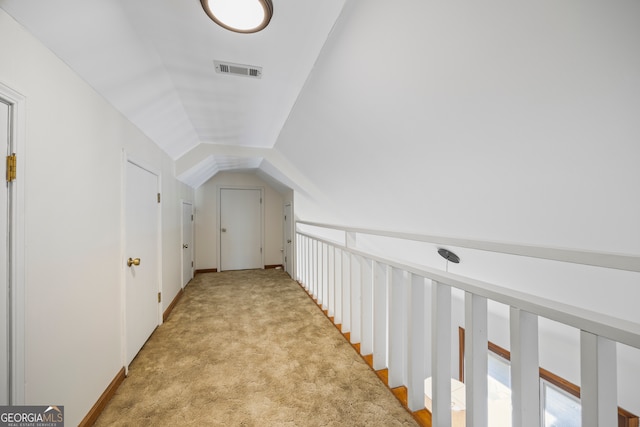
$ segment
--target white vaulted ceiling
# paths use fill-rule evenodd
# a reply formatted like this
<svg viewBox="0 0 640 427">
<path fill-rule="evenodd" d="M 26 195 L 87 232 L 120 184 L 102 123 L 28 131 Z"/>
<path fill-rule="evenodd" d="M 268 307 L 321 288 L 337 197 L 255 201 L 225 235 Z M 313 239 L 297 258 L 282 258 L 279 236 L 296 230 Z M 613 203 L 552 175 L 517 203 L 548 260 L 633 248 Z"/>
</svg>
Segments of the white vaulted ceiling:
<svg viewBox="0 0 640 427">
<path fill-rule="evenodd" d="M 197 187 L 219 171 L 233 169 L 258 169 L 264 161 L 263 149 L 272 148 L 346 0 L 274 0 L 274 16 L 266 30 L 253 34 L 237 34 L 219 27 L 205 15 L 199 0 L 49 0 L 0 0 L 0 6 L 31 32 L 175 160 L 190 152 L 200 144 L 214 145 L 213 149 L 179 173 L 179 178 L 192 186 Z M 214 60 L 262 67 L 262 77 L 258 79 L 215 73 Z M 228 147 L 251 147 L 238 155 L 228 155 Z M 214 148 L 219 145 L 225 147 L 218 153 Z"/>
<path fill-rule="evenodd" d="M 637 254 L 640 250 L 640 201 L 638 194 L 640 151 L 640 1 L 587 2 L 583 0 L 516 2 L 507 0 L 443 2 L 418 0 L 391 2 L 384 0 L 274 0 L 274 18 L 263 32 L 242 35 L 222 29 L 208 18 L 197 0 L 0 0 L 0 6 L 31 32 L 175 159 L 175 173 L 195 188 L 221 170 L 248 170 L 296 191 L 296 214 L 307 220 L 542 245 Z M 262 67 L 262 79 L 215 74 L 214 60 Z"/>
</svg>

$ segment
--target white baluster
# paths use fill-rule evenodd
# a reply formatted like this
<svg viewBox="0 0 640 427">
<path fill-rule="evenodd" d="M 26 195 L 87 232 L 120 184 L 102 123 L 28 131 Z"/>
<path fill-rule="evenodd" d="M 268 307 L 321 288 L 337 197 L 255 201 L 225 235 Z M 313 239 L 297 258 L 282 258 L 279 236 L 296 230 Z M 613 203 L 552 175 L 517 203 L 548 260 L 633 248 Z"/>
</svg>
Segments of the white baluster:
<svg viewBox="0 0 640 427">
<path fill-rule="evenodd" d="M 316 300 L 321 302 L 322 294 L 321 296 L 322 286 L 322 270 L 323 266 L 322 251 L 323 243 L 318 241 L 317 244 L 317 270 L 316 283 L 314 296 Z"/>
<path fill-rule="evenodd" d="M 335 251 L 333 246 L 328 246 L 328 255 L 327 260 L 328 264 L 328 272 L 327 276 L 328 284 L 327 290 L 328 288 L 328 313 L 329 317 L 335 317 Z"/>
<path fill-rule="evenodd" d="M 487 371 L 488 365 L 488 359 L 487 350 L 488 346 L 487 323 L 487 299 L 483 297 L 466 292 L 465 297 L 465 371 L 466 399 L 466 425 L 481 427 L 487 427 L 488 423 Z"/>
<path fill-rule="evenodd" d="M 329 277 L 329 245 L 325 243 L 323 253 L 323 263 L 324 267 L 323 276 L 323 292 L 322 307 L 324 310 L 328 310 L 329 304 L 329 282 L 330 284 Z"/>
<path fill-rule="evenodd" d="M 306 287 L 307 257 L 306 244 L 307 244 L 305 236 L 299 236 L 300 240 L 298 250 L 300 251 L 298 260 L 297 261 L 300 267 L 300 271 L 297 271 L 300 277 L 300 281 L 302 282 L 304 287 Z"/>
<path fill-rule="evenodd" d="M 307 265 L 307 275 L 306 288 L 308 293 L 311 294 L 312 285 L 313 277 L 313 243 L 312 239 L 308 238 L 307 241 L 307 255 L 306 259 Z"/>
<path fill-rule="evenodd" d="M 313 283 L 315 276 L 315 250 L 314 252 L 315 243 L 313 239 L 309 239 L 308 257 L 309 267 L 309 278 L 307 290 L 310 295 L 312 295 L 313 289 Z"/>
<path fill-rule="evenodd" d="M 295 270 L 294 279 L 299 282 L 301 282 L 300 273 L 301 275 L 301 267 L 300 262 L 301 258 L 300 254 L 301 250 L 301 240 L 300 236 L 296 233 L 294 238 L 295 238 L 296 243 L 295 245 L 295 249 L 296 257 L 294 262 L 295 266 Z"/>
<path fill-rule="evenodd" d="M 298 265 L 297 272 L 298 277 L 298 281 L 304 285 L 305 279 L 305 261 L 306 261 L 304 245 L 305 245 L 305 238 L 301 235 L 297 235 L 298 241 L 296 250 L 298 251 L 298 255 L 296 261 Z"/>
<path fill-rule="evenodd" d="M 334 260 L 335 264 L 335 274 L 334 278 L 335 282 L 335 301 L 334 324 L 342 324 L 343 315 L 342 302 L 342 297 L 343 293 L 342 288 L 342 250 L 336 248 Z"/>
<path fill-rule="evenodd" d="M 329 289 L 328 291 L 329 283 L 328 275 L 329 273 L 329 262 L 328 258 L 329 250 L 329 245 L 324 243 L 323 248 L 323 270 L 322 293 L 322 303 L 321 305 L 324 311 L 328 309 L 328 299 Z"/>
<path fill-rule="evenodd" d="M 350 254 L 343 250 L 342 259 L 342 333 L 350 332 L 351 328 L 351 314 L 350 310 L 351 306 L 351 291 L 350 287 L 351 279 L 351 271 Z"/>
<path fill-rule="evenodd" d="M 305 279 L 304 284 L 308 294 L 310 290 L 311 276 L 311 262 L 312 258 L 311 249 L 311 243 L 309 238 L 305 238 Z"/>
<path fill-rule="evenodd" d="M 361 281 L 361 268 L 362 258 L 352 254 L 351 257 L 351 301 L 350 299 L 351 307 L 351 319 L 350 340 L 352 344 L 361 343 L 361 290 L 362 286 Z"/>
<path fill-rule="evenodd" d="M 374 306 L 373 315 L 374 315 L 373 322 L 374 333 L 373 344 L 373 369 L 378 370 L 387 368 L 387 320 L 388 298 L 388 284 L 389 282 L 387 265 L 378 262 L 374 262 L 374 295 L 373 302 Z"/>
<path fill-rule="evenodd" d="M 451 427 L 451 287 L 437 282 L 433 282 L 432 289 L 432 369 L 432 427 Z"/>
<path fill-rule="evenodd" d="M 425 402 L 425 397 L 424 382 L 426 375 L 424 363 L 425 355 L 425 316 L 424 297 L 426 285 L 424 277 L 412 274 L 411 277 L 409 301 L 408 344 L 408 379 L 407 383 L 408 393 L 408 406 L 411 411 L 416 411 L 424 408 Z"/>
<path fill-rule="evenodd" d="M 588 332 L 581 331 L 580 339 L 581 343 L 581 385 L 582 427 L 608 427 L 617 425 L 617 367 L 616 346 L 615 342 Z"/>
<path fill-rule="evenodd" d="M 511 368 L 512 406 L 512 427 L 539 427 L 540 423 L 539 374 L 538 333 L 538 316 L 511 306 L 510 313 Z"/>
<path fill-rule="evenodd" d="M 432 311 L 433 292 L 432 288 L 434 283 L 429 279 L 425 279 L 425 289 L 423 302 L 423 306 L 425 311 L 424 320 L 424 329 L 425 333 L 424 344 L 425 352 L 424 363 L 425 377 L 432 377 L 432 348 L 433 318 Z"/>
<path fill-rule="evenodd" d="M 373 353 L 373 282 L 372 261 L 368 259 L 362 259 L 361 268 L 361 345 L 360 350 L 362 355 L 369 355 Z"/>
<path fill-rule="evenodd" d="M 296 275 L 295 277 L 298 282 L 303 283 L 303 277 L 304 272 L 303 265 L 304 258 L 303 253 L 303 238 L 300 234 L 296 234 L 296 248 L 295 246 L 296 254 L 296 261 L 295 259 L 296 267 Z"/>
<path fill-rule="evenodd" d="M 389 387 L 393 388 L 407 384 L 407 343 L 408 339 L 407 334 L 408 298 L 408 273 L 394 268 L 392 271 L 392 281 L 389 294 L 389 377 Z"/>
<path fill-rule="evenodd" d="M 323 243 L 318 241 L 316 251 L 316 266 L 317 264 L 316 273 L 316 281 L 313 295 L 316 301 L 321 300 L 322 278 L 322 249 Z"/>
<path fill-rule="evenodd" d="M 318 262 L 319 258 L 318 247 L 318 242 L 314 238 L 313 245 L 313 275 L 311 285 L 311 294 L 314 299 L 317 299 L 318 280 L 319 276 L 319 267 Z"/>
</svg>

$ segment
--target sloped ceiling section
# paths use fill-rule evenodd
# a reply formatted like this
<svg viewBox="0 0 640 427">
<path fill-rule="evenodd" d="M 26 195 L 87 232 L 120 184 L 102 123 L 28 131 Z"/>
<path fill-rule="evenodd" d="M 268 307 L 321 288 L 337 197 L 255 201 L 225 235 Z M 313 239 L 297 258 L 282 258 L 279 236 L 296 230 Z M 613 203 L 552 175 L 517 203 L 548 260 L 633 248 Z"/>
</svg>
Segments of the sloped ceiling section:
<svg viewBox="0 0 640 427">
<path fill-rule="evenodd" d="M 222 170 L 234 170 L 252 171 L 268 182 L 273 184 L 274 188 L 283 193 L 288 189 L 295 191 L 302 200 L 308 199 L 316 201 L 324 211 L 333 211 L 333 206 L 331 200 L 327 195 L 323 194 L 315 184 L 307 179 L 305 174 L 281 155 L 278 151 L 273 149 L 214 144 L 200 144 L 175 161 L 176 176 L 191 183 L 195 187 L 207 181 L 209 174 L 214 174 Z M 219 166 L 225 159 L 229 167 L 223 169 Z"/>
<path fill-rule="evenodd" d="M 83 78 L 173 158 L 198 143 L 198 137 L 185 110 L 171 75 L 159 54 L 141 34 L 145 25 L 129 14 L 126 6 L 137 2 L 58 0 L 46 2 L 20 0 L 16 1 L 3 1 L 0 5 Z M 152 24 L 148 21 L 147 28 Z"/>
<path fill-rule="evenodd" d="M 216 156 L 210 155 L 205 158 L 184 172 L 178 175 L 178 179 L 194 188 L 196 188 L 203 184 L 218 172 L 234 170 L 239 171 L 247 171 L 252 172 L 257 171 L 263 159 L 261 157 L 249 156 L 238 156 L 220 155 Z"/>
<path fill-rule="evenodd" d="M 640 174 L 640 2 L 601 3 L 578 0 L 522 2 L 431 2 L 408 0 L 397 4 L 379 0 L 349 0 L 274 148 L 337 206 L 344 223 L 386 229 L 592 250 L 640 254 L 640 201 L 637 190 Z M 311 204 L 303 210 L 297 205 L 298 214 L 307 219 L 325 221 L 326 217 Z"/>
<path fill-rule="evenodd" d="M 96 0 L 0 0 L 0 6 L 31 32 L 175 160 L 201 144 L 263 148 L 272 148 L 283 125 L 326 39 L 341 11 L 345 0 L 274 0 L 274 17 L 265 30 L 254 34 L 239 34 L 222 29 L 206 16 L 198 0 Z M 181 177 L 189 185 L 198 185 L 220 170 L 254 167 L 260 162 L 255 158 L 241 160 L 215 156 L 201 159 L 193 171 L 184 171 Z M 214 60 L 262 67 L 262 78 L 255 79 L 215 73 Z"/>
</svg>

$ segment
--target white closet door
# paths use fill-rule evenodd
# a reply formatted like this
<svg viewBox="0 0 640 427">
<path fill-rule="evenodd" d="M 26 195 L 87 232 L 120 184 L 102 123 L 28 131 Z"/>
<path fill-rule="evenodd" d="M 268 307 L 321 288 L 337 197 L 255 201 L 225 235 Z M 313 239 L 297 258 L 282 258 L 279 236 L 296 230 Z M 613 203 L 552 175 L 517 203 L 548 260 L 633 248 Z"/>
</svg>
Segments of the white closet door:
<svg viewBox="0 0 640 427">
<path fill-rule="evenodd" d="M 221 270 L 263 269 L 262 260 L 262 215 L 261 202 L 262 192 L 258 189 L 221 189 L 220 205 L 220 252 Z"/>
</svg>

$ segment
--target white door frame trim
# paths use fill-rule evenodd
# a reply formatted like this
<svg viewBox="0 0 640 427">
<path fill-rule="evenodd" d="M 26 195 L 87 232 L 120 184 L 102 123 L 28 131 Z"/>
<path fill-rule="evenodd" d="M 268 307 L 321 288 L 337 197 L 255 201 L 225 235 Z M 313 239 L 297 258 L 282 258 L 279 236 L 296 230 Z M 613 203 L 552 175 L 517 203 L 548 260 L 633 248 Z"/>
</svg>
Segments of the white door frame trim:
<svg viewBox="0 0 640 427">
<path fill-rule="evenodd" d="M 12 308 L 11 319 L 11 355 L 11 378 L 10 403 L 14 405 L 25 405 L 25 356 L 25 252 L 25 186 L 26 176 L 25 172 L 26 98 L 18 92 L 0 82 L 0 97 L 9 103 L 11 114 L 9 125 L 10 129 L 9 143 L 13 152 L 17 157 L 17 176 L 10 194 L 11 212 L 12 219 L 9 231 L 12 237 L 11 245 L 8 249 L 9 261 L 8 266 L 10 270 L 9 281 L 12 288 L 10 304 Z"/>
<path fill-rule="evenodd" d="M 122 363 L 125 368 L 125 374 L 128 374 L 127 354 L 126 313 L 126 262 L 128 257 L 126 253 L 127 246 L 126 243 L 126 188 L 127 183 L 126 174 L 126 170 L 127 162 L 143 169 L 157 177 L 157 192 L 162 194 L 161 175 L 156 169 L 130 155 L 123 147 L 122 154 L 121 183 L 121 271 L 121 317 L 122 321 L 121 325 L 121 357 Z M 158 226 L 157 235 L 158 239 L 157 244 L 158 268 L 158 292 L 162 292 L 162 214 L 161 203 L 157 203 Z M 158 325 L 163 324 L 162 311 L 162 302 L 158 302 L 157 317 Z"/>
<path fill-rule="evenodd" d="M 264 269 L 265 263 L 265 255 L 266 249 L 264 244 L 265 228 L 265 200 L 264 196 L 265 190 L 263 186 L 247 186 L 225 185 L 218 185 L 216 189 L 217 201 L 216 230 L 217 263 L 218 271 L 222 271 L 221 258 L 221 237 L 220 233 L 221 225 L 221 193 L 223 189 L 240 190 L 259 190 L 261 197 L 260 212 L 261 220 L 260 218 L 261 236 L 260 235 L 261 243 L 261 268 Z"/>
</svg>

